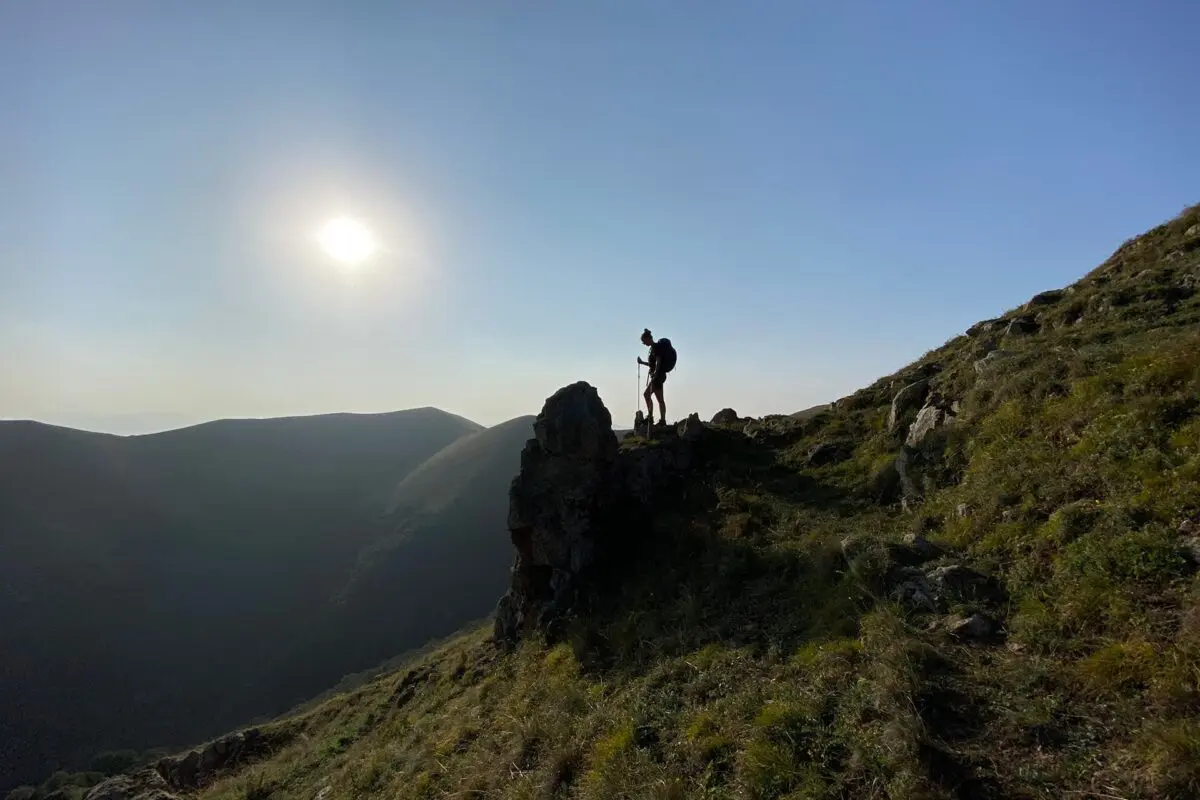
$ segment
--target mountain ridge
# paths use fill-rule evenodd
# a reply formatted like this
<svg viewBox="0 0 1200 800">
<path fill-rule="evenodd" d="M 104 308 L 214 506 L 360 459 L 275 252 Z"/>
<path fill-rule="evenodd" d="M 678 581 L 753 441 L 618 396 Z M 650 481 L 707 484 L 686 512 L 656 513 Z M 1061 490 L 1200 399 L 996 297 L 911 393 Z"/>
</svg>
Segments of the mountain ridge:
<svg viewBox="0 0 1200 800">
<path fill-rule="evenodd" d="M 78 769 L 98 750 L 169 745 L 218 732 L 248 719 L 280 713 L 338 680 L 486 613 L 492 599 L 464 590 L 444 615 L 423 624 L 360 631 L 356 643 L 375 642 L 360 655 L 314 644 L 302 665 L 277 657 L 310 634 L 310 622 L 337 604 L 340 590 L 372 572 L 355 566 L 356 555 L 409 521 L 410 514 L 388 515 L 375 499 L 389 494 L 408 474 L 455 442 L 487 431 L 471 421 L 436 409 L 424 408 L 381 414 L 340 414 L 253 420 L 224 420 L 136 437 L 90 432 L 32 421 L 0 421 L 0 613 L 6 646 L 0 654 L 0 739 L 6 742 L 0 786 L 50 771 L 54 763 Z M 460 538 L 422 539 L 421 551 L 434 569 L 444 569 L 455 560 L 442 553 L 488 537 L 489 523 L 478 512 L 459 514 Z M 491 440 L 495 448 L 513 447 L 507 462 L 498 454 L 467 489 L 493 503 L 502 503 L 520 448 L 502 438 Z M 477 562 L 479 586 L 498 586 L 506 573 L 508 558 L 492 549 L 493 563 Z M 427 584 L 453 591 L 452 572 L 427 575 Z M 427 515 L 424 527 L 450 524 L 444 511 Z M 370 609 L 370 597 L 354 596 L 353 608 Z M 404 597 L 403 586 L 380 596 Z M 214 683 L 212 673 L 230 676 Z"/>
<path fill-rule="evenodd" d="M 1200 697 L 1194 677 L 1200 669 L 1200 488 L 1200 206 L 1118 247 L 1110 258 L 1070 287 L 1037 295 L 817 413 L 695 426 L 691 419 L 653 441 L 626 436 L 614 458 L 624 461 L 671 459 L 676 444 L 694 435 L 696 452 L 678 489 L 659 493 L 643 526 L 610 540 L 617 570 L 580 579 L 558 625 L 524 632 L 510 649 L 498 648 L 487 627 L 468 633 L 355 690 L 266 726 L 284 739 L 272 753 L 204 777 L 199 797 L 432 797 L 437 796 L 998 798 L 1083 796 L 1185 798 L 1200 792 Z"/>
</svg>

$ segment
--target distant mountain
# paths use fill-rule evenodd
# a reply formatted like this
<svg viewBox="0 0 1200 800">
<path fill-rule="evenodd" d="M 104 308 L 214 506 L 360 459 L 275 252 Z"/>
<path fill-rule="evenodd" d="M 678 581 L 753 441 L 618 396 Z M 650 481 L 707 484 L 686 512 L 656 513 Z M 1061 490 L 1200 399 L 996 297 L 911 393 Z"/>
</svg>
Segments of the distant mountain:
<svg viewBox="0 0 1200 800">
<path fill-rule="evenodd" d="M 259 420 L 225 420 L 157 434 L 122 437 L 25 422 L 0 422 L 0 786 L 41 778 L 57 767 L 76 768 L 99 750 L 186 743 L 260 716 L 274 715 L 355 672 L 487 613 L 504 583 L 511 556 L 503 521 L 507 490 L 531 427 L 527 417 L 490 429 L 434 408 L 382 414 L 343 414 Z"/>
<path fill-rule="evenodd" d="M 507 530 L 508 488 L 519 470 L 521 449 L 532 434 L 533 416 L 517 418 L 455 441 L 412 472 L 393 489 L 387 506 L 390 534 L 376 538 L 359 550 L 353 575 L 313 627 L 309 638 L 284 654 L 283 660 L 318 665 L 332 647 L 341 659 L 372 666 L 413 646 L 457 629 L 465 622 L 490 612 L 507 584 L 513 549 Z"/>
</svg>

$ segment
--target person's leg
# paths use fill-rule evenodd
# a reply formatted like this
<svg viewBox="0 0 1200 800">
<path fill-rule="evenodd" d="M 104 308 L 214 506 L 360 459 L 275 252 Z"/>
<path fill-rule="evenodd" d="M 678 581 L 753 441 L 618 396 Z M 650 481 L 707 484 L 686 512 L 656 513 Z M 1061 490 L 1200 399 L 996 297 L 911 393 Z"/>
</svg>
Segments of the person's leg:
<svg viewBox="0 0 1200 800">
<path fill-rule="evenodd" d="M 652 398 L 654 390 L 653 387 L 648 385 L 643 394 L 646 406 L 648 420 L 653 421 L 653 407 Z"/>
<path fill-rule="evenodd" d="M 654 395 L 657 399 L 660 413 L 660 422 L 666 424 L 666 416 L 664 394 L 665 375 L 655 382 L 652 387 Z"/>
</svg>

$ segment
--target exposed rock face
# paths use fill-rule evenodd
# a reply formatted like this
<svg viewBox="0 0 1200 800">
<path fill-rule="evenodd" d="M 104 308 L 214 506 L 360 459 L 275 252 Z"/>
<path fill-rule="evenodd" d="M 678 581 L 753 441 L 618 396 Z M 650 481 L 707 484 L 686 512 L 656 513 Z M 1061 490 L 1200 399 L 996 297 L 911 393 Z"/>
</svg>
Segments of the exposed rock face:
<svg viewBox="0 0 1200 800">
<path fill-rule="evenodd" d="M 890 433 L 898 433 L 908 413 L 921 407 L 929 391 L 929 382 L 925 380 L 920 380 L 905 386 L 894 396 L 888 418 L 888 429 Z"/>
<path fill-rule="evenodd" d="M 1039 329 L 1038 323 L 1031 317 L 1017 317 L 1012 320 L 1006 329 L 1006 334 L 1011 336 L 1016 335 L 1029 335 L 1037 333 Z"/>
<path fill-rule="evenodd" d="M 573 606 L 590 570 L 609 552 L 619 549 L 621 537 L 626 535 L 660 488 L 687 469 L 695 446 L 709 431 L 695 413 L 674 427 L 655 432 L 655 447 L 636 447 L 620 452 L 609 414 L 594 387 L 582 381 L 560 389 L 547 400 L 534 425 L 535 438 L 528 441 L 521 457 L 521 470 L 510 487 L 509 532 L 517 552 L 508 591 L 497 605 L 494 634 L 498 641 L 512 641 L 528 630 L 547 629 Z"/>
<path fill-rule="evenodd" d="M 918 447 L 929 434 L 954 420 L 956 414 L 953 406 L 948 406 L 932 398 L 920 409 L 915 420 L 908 430 L 905 444 L 909 447 Z"/>
<path fill-rule="evenodd" d="M 187 792 L 204 786 L 224 770 L 248 759 L 262 756 L 270 749 L 267 737 L 259 729 L 249 729 L 227 735 L 204 746 L 186 753 L 161 759 L 155 767 L 113 777 L 97 785 L 86 795 L 85 800 L 175 800 L 177 792 Z"/>
<path fill-rule="evenodd" d="M 548 399 L 534 424 L 535 439 L 529 440 L 521 455 L 521 468 L 510 489 L 509 530 L 517 554 L 509 590 L 498 605 L 495 626 L 496 638 L 509 640 L 530 627 L 539 627 L 546 621 L 543 616 L 569 607 L 575 578 L 593 563 L 597 541 L 604 536 L 619 485 L 616 468 L 618 443 L 611 427 L 611 417 L 593 386 L 580 381 L 561 389 Z"/>
<path fill-rule="evenodd" d="M 168 784 L 155 769 L 146 769 L 127 775 L 118 775 L 108 779 L 97 785 L 85 796 L 85 800 L 172 800 L 177 796 L 170 793 Z"/>
</svg>

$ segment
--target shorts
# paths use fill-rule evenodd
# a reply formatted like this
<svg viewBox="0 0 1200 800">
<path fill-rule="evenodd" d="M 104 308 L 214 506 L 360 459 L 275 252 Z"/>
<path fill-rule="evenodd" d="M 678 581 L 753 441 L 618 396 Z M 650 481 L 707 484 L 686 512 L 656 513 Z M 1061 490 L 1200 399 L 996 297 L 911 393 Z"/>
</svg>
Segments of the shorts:
<svg viewBox="0 0 1200 800">
<path fill-rule="evenodd" d="M 650 389 L 661 389 L 665 383 L 668 374 L 664 372 L 653 376 L 650 381 Z"/>
</svg>

